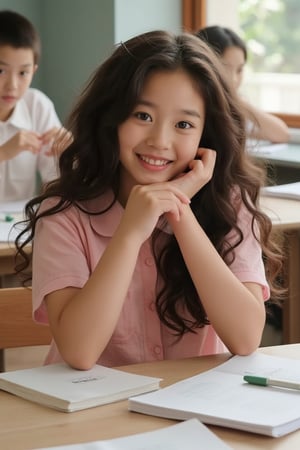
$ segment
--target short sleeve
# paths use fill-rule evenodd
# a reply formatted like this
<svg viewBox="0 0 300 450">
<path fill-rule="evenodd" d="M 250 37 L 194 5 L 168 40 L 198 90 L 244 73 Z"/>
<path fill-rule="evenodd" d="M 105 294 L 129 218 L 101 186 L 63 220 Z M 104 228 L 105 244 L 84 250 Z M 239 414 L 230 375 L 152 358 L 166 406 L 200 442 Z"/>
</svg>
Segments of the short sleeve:
<svg viewBox="0 0 300 450">
<path fill-rule="evenodd" d="M 33 277 L 32 281 L 33 289 L 33 306 L 34 318 L 38 321 L 47 322 L 46 308 L 43 302 L 44 297 L 51 292 L 70 286 L 80 288 L 85 284 L 90 275 L 90 271 L 88 255 L 85 244 L 84 233 L 85 224 L 75 207 L 70 209 L 38 220 L 35 235 L 33 249 L 33 262 L 32 269 Z M 49 201 L 46 201 L 47 207 L 49 206 Z"/>
<path fill-rule="evenodd" d="M 252 230 L 252 213 L 246 208 L 244 204 L 241 204 L 238 214 L 238 220 L 237 224 L 243 233 L 243 240 L 235 249 L 235 259 L 229 266 L 231 270 L 241 282 L 253 282 L 261 285 L 263 290 L 263 297 L 265 301 L 270 297 L 270 291 L 269 286 L 266 280 L 265 270 L 262 255 L 261 245 L 255 237 Z M 229 243 L 232 244 L 236 241 L 237 235 L 236 231 L 232 230 L 227 236 Z M 258 225 L 256 226 L 256 232 L 259 237 Z"/>
</svg>

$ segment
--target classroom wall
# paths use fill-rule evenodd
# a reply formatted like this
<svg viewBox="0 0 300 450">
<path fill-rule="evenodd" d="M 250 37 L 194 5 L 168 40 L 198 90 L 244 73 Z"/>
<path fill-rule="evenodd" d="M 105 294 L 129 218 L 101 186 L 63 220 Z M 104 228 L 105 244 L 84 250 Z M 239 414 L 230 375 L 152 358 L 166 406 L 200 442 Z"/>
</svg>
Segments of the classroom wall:
<svg viewBox="0 0 300 450">
<path fill-rule="evenodd" d="M 176 33 L 182 31 L 181 0 L 125 0 L 115 0 L 115 16 L 114 20 L 115 26 L 115 42 L 119 42 L 130 38 L 137 34 L 147 31 L 158 29 L 162 29 L 174 32 Z"/>
<path fill-rule="evenodd" d="M 46 92 L 54 101 L 61 118 L 65 119 L 70 109 L 73 101 L 80 92 L 90 75 L 101 61 L 109 54 L 113 46 L 114 34 L 114 2 L 110 0 L 42 0 L 42 38 L 45 57 L 43 61 L 42 71 L 43 85 Z"/>
<path fill-rule="evenodd" d="M 80 92 L 95 68 L 111 53 L 115 44 L 141 32 L 159 28 L 177 32 L 181 30 L 181 0 L 35 0 L 0 0 L 0 9 L 12 9 L 23 14 L 31 20 L 37 28 L 41 36 L 42 42 L 42 57 L 38 71 L 33 82 L 33 86 L 42 89 L 54 102 L 60 118 L 63 122 L 67 116 L 76 97 Z"/>
</svg>

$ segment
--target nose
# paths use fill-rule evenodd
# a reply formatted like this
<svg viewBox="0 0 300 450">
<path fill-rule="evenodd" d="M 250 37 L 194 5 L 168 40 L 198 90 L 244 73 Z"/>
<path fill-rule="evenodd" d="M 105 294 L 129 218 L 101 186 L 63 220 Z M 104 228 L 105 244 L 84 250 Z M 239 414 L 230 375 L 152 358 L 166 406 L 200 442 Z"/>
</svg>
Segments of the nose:
<svg viewBox="0 0 300 450">
<path fill-rule="evenodd" d="M 12 74 L 9 74 L 6 80 L 6 87 L 10 90 L 16 89 L 18 84 L 18 80 L 16 75 Z"/>
<path fill-rule="evenodd" d="M 171 142 L 171 134 L 169 129 L 166 125 L 160 124 L 154 124 L 149 131 L 149 133 L 147 139 L 147 145 L 156 149 L 161 150 L 165 150 L 169 149 Z"/>
</svg>

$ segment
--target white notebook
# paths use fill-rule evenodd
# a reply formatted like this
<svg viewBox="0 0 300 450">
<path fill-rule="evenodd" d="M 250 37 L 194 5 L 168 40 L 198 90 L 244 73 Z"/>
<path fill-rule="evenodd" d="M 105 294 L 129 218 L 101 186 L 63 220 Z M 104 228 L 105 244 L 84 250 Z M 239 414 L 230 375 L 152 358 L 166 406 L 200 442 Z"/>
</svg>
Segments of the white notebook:
<svg viewBox="0 0 300 450">
<path fill-rule="evenodd" d="M 125 399 L 131 396 L 155 390 L 159 388 L 160 379 L 156 378 L 133 374 L 118 370 L 96 365 L 91 370 L 83 371 L 73 369 L 67 365 L 63 364 L 53 364 L 35 368 L 6 372 L 0 374 L 0 389 L 1 389 L 26 399 L 61 411 L 70 412 L 97 406 Z"/>
<path fill-rule="evenodd" d="M 259 375 L 264 377 L 283 378 L 300 381 L 300 360 L 296 360 L 266 355 L 257 352 L 249 356 L 236 356 L 219 366 L 215 368 L 179 382 L 156 392 L 135 397 L 129 399 L 129 410 L 137 412 L 172 419 L 182 420 L 197 418 L 207 424 L 217 425 L 276 437 L 284 435 L 300 428 L 300 391 L 282 388 L 250 385 L 242 379 L 245 374 Z"/>
<path fill-rule="evenodd" d="M 181 423 L 169 426 L 165 428 L 129 436 L 107 440 L 89 442 L 80 444 L 66 445 L 55 447 L 40 449 L 41 450 L 49 450 L 53 449 L 58 450 L 180 450 L 193 448 L 207 450 L 228 450 L 232 449 L 206 427 L 196 419 L 192 419 Z"/>
<path fill-rule="evenodd" d="M 300 200 L 300 182 L 293 182 L 295 183 L 291 183 L 279 185 L 263 187 L 261 190 L 261 194 L 268 196 L 283 198 L 288 198 L 293 199 Z"/>
</svg>

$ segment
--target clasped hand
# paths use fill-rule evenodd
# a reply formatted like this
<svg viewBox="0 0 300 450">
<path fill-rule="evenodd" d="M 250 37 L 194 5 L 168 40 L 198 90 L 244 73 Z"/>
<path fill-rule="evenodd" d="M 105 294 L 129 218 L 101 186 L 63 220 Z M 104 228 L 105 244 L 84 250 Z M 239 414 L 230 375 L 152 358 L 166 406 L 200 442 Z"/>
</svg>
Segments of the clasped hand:
<svg viewBox="0 0 300 450">
<path fill-rule="evenodd" d="M 188 168 L 187 172 L 183 173 L 179 175 L 170 182 L 171 184 L 181 190 L 190 199 L 205 185 L 210 181 L 213 175 L 216 159 L 216 151 L 211 149 L 203 148 L 199 148 L 197 152 L 196 158 L 190 162 Z"/>
<path fill-rule="evenodd" d="M 128 238 L 134 235 L 134 239 L 141 243 L 148 239 L 153 231 L 160 217 L 164 215 L 168 217 L 172 217 L 175 221 L 179 221 L 184 209 L 190 202 L 190 198 L 204 186 L 212 177 L 216 159 L 216 152 L 212 150 L 200 148 L 197 153 L 198 158 L 190 162 L 188 172 L 180 175 L 179 177 L 173 180 L 161 183 L 155 183 L 148 185 L 137 185 L 133 187 L 126 203 L 125 212 L 119 227 L 119 232 Z"/>
</svg>

